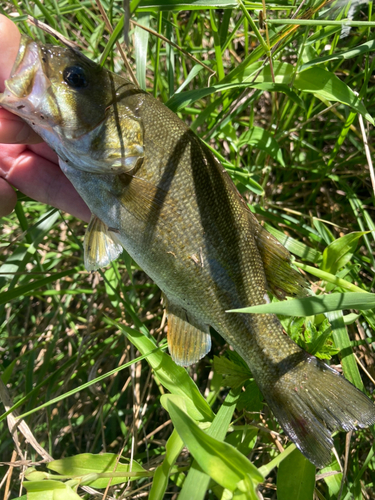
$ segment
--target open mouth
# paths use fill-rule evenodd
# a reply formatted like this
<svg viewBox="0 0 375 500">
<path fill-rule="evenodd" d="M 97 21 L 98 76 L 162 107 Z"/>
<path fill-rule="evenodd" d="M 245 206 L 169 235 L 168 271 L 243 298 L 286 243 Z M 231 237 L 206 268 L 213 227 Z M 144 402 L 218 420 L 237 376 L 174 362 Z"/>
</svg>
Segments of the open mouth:
<svg viewBox="0 0 375 500">
<path fill-rule="evenodd" d="M 0 105 L 16 114 L 23 115 L 35 112 L 43 101 L 45 94 L 50 85 L 50 81 L 46 76 L 43 70 L 43 56 L 37 43 L 33 42 L 30 38 L 22 35 L 21 40 L 20 48 L 9 79 L 5 81 L 5 91 L 0 97 Z"/>
</svg>

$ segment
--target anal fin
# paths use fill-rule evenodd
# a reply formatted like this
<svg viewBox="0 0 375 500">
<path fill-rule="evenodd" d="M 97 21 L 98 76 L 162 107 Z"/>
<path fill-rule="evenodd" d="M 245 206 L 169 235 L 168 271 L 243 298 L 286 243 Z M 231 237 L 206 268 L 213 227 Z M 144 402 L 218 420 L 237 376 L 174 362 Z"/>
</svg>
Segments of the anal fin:
<svg viewBox="0 0 375 500">
<path fill-rule="evenodd" d="M 99 218 L 94 215 L 92 215 L 84 237 L 84 262 L 86 270 L 90 272 L 106 266 L 113 260 L 114 260 L 123 252 L 123 247 L 116 240 L 115 234 L 113 234 L 106 224 L 103 223 Z"/>
<path fill-rule="evenodd" d="M 192 316 L 184 309 L 167 302 L 166 310 L 168 318 L 168 344 L 170 355 L 177 365 L 188 366 L 197 362 L 209 352 L 211 348 L 211 337 L 209 331 L 209 326 L 201 322 Z"/>
</svg>

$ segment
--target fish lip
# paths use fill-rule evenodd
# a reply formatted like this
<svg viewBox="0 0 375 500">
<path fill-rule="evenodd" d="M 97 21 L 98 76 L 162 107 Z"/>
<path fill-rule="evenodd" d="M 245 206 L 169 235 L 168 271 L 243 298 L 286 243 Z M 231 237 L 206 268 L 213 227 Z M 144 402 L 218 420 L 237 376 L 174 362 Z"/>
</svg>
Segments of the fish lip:
<svg viewBox="0 0 375 500">
<path fill-rule="evenodd" d="M 29 66 L 34 66 L 37 62 L 36 58 L 34 53 L 34 61 L 32 61 L 32 64 L 27 65 L 27 61 L 24 61 L 30 53 L 30 46 L 33 45 L 36 47 L 38 45 L 33 40 L 25 35 L 21 35 L 20 46 L 14 63 L 11 71 L 10 76 L 5 82 L 5 90 L 4 94 L 6 94 L 6 91 L 10 92 L 13 96 L 19 98 L 23 97 L 27 97 L 27 95 L 19 95 L 16 90 L 16 87 L 12 84 L 16 78 L 20 76 L 25 70 Z"/>
<path fill-rule="evenodd" d="M 22 63 L 26 54 L 28 45 L 32 40 L 25 35 L 21 34 L 20 45 L 17 55 L 12 67 L 9 77 L 4 81 L 5 88 L 3 93 L 0 93 L 0 106 L 7 110 L 11 106 L 5 101 L 10 98 L 9 93 L 13 94 L 11 89 L 9 89 L 8 83 L 10 79 L 16 75 L 18 71 L 18 69 Z"/>
<path fill-rule="evenodd" d="M 9 78 L 7 80 L 9 79 L 17 73 L 19 67 L 22 63 L 26 54 L 27 50 L 29 44 L 33 42 L 29 37 L 23 34 L 21 34 L 20 43 L 19 49 L 15 60 L 12 67 Z"/>
<path fill-rule="evenodd" d="M 45 73 L 44 69 L 43 56 L 40 45 L 27 36 L 23 35 L 21 37 L 20 47 L 9 78 L 5 82 L 5 89 L 3 94 L 0 94 L 0 105 L 13 113 L 26 118 L 33 114 L 37 113 L 40 106 L 43 106 L 43 101 L 51 83 Z"/>
</svg>

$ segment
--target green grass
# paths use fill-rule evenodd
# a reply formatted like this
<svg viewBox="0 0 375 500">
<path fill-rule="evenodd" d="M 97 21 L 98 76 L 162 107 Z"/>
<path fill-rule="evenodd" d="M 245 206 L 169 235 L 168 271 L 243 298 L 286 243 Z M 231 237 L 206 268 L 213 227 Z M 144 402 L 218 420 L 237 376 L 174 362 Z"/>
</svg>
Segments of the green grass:
<svg viewBox="0 0 375 500">
<path fill-rule="evenodd" d="M 116 470 L 105 498 L 195 499 L 227 499 L 234 490 L 236 500 L 254 498 L 256 485 L 266 499 L 363 499 L 374 498 L 374 428 L 353 433 L 347 452 L 345 433 L 335 435 L 335 445 L 342 465 L 348 459 L 344 477 L 336 460 L 315 477 L 316 470 L 289 444 L 241 360 L 214 334 L 212 352 L 188 372 L 176 366 L 165 351 L 165 330 L 159 289 L 126 255 L 101 272 L 89 274 L 84 271 L 82 245 L 85 224 L 20 195 L 16 211 L 1 221 L 0 314 L 1 379 L 36 441 L 55 461 L 47 468 L 19 430 L 20 454 L 16 454 L 4 413 L 0 418 L 0 479 L 1 489 L 15 499 L 27 494 L 20 487 L 24 463 L 27 467 L 28 500 L 44 499 L 42 491 L 54 491 L 55 499 L 96 498 L 88 486 L 104 494 L 109 471 Z M 371 392 L 375 375 L 374 357 L 375 317 L 373 309 L 357 310 L 359 293 L 374 292 L 374 197 L 359 119 L 362 115 L 371 156 L 374 152 L 375 80 L 374 36 L 375 18 L 371 4 L 361 4 L 354 10 L 352 26 L 345 37 L 341 35 L 349 9 L 347 2 L 319 7 L 320 2 L 307 2 L 298 15 L 308 18 L 301 28 L 289 21 L 296 9 L 290 1 L 262 2 L 135 0 L 131 3 L 132 19 L 174 42 L 173 46 L 130 23 L 129 58 L 140 85 L 176 111 L 215 152 L 260 220 L 295 255 L 296 265 L 309 274 L 315 294 L 345 293 L 346 310 L 324 314 L 324 302 L 306 318 L 281 317 L 285 329 L 299 345 L 336 365 L 341 364 L 343 372 L 355 385 Z M 47 42 L 54 39 L 25 22 L 28 14 L 36 17 L 79 44 L 89 57 L 118 72 L 124 72 L 124 65 L 99 11 L 88 0 L 13 1 L 1 4 L 0 11 L 13 17 L 21 30 Z M 121 44 L 122 1 L 101 1 Z M 268 34 L 258 19 L 264 6 L 266 15 Z M 25 460 L 11 469 L 7 462 Z M 121 456 L 122 465 L 116 466 L 116 456 Z"/>
</svg>

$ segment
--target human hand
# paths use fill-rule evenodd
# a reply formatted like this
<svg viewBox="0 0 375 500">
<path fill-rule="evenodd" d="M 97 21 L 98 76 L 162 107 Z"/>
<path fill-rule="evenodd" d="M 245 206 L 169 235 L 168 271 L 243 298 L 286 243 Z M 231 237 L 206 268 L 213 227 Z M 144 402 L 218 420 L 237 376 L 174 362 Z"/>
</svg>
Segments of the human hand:
<svg viewBox="0 0 375 500">
<path fill-rule="evenodd" d="M 90 211 L 75 189 L 59 168 L 57 155 L 41 139 L 22 119 L 0 107 L 0 217 L 9 214 L 13 209 L 17 200 L 16 194 L 11 186 L 15 187 L 28 196 L 34 199 L 61 209 L 86 221 L 90 220 Z M 0 92 L 4 91 L 4 82 L 10 75 L 12 67 L 17 55 L 20 41 L 20 34 L 17 27 L 11 20 L 0 14 Z"/>
</svg>

